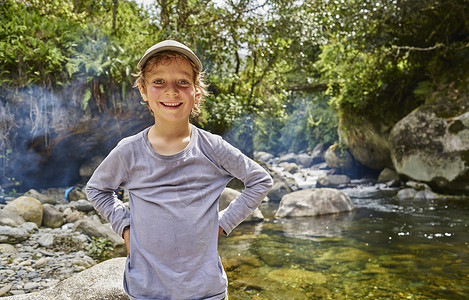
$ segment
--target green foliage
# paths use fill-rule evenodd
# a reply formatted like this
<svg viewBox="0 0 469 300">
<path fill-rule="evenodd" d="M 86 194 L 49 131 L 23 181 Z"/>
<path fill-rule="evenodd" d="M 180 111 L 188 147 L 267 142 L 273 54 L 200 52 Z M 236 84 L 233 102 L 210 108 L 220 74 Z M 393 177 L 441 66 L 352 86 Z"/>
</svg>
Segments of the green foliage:
<svg viewBox="0 0 469 300">
<path fill-rule="evenodd" d="M 112 251 L 114 251 L 112 244 L 109 239 L 101 237 L 93 237 L 92 240 L 91 244 L 88 246 L 87 250 L 90 256 L 92 256 L 96 261 L 101 262 L 110 259 L 112 255 Z"/>
</svg>

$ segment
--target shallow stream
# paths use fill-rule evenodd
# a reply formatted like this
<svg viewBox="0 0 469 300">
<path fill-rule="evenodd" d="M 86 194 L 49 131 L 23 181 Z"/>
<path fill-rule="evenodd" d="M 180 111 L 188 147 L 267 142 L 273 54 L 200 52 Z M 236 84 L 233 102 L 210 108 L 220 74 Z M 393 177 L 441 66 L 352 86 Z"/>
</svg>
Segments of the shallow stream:
<svg viewBox="0 0 469 300">
<path fill-rule="evenodd" d="M 442 200 L 429 202 L 397 201 L 394 197 L 397 191 L 374 185 L 364 185 L 342 191 L 351 197 L 356 207 L 352 213 L 309 218 L 279 219 L 272 218 L 278 205 L 265 203 L 260 207 L 267 219 L 262 223 L 242 224 L 227 237 L 220 238 L 219 251 L 228 276 L 230 300 L 243 299 L 469 299 L 469 199 L 448 201 Z"/>
</svg>

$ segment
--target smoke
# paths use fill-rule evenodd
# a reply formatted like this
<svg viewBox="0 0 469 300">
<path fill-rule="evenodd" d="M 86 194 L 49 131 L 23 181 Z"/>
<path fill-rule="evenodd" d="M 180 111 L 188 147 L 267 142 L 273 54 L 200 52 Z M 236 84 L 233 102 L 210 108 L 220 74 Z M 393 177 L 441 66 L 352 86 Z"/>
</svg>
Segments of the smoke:
<svg viewBox="0 0 469 300">
<path fill-rule="evenodd" d="M 0 186 L 8 192 L 13 189 L 20 191 L 36 188 L 64 187 L 80 183 L 81 179 L 79 172 L 80 166 L 98 155 L 105 155 L 116 145 L 119 140 L 140 130 L 149 125 L 152 119 L 149 113 L 138 102 L 140 96 L 133 90 L 129 89 L 124 98 L 129 99 L 132 105 L 128 105 L 131 114 L 124 111 L 127 107 L 123 104 L 123 112 L 119 113 L 111 109 L 103 110 L 103 106 L 99 107 L 92 100 L 85 111 L 82 105 L 83 94 L 87 87 L 84 80 L 78 80 L 70 84 L 53 91 L 40 86 L 34 85 L 19 89 L 7 89 L 3 87 L 0 91 Z M 114 99 L 122 99 L 120 87 L 117 91 L 108 91 L 107 97 Z"/>
</svg>

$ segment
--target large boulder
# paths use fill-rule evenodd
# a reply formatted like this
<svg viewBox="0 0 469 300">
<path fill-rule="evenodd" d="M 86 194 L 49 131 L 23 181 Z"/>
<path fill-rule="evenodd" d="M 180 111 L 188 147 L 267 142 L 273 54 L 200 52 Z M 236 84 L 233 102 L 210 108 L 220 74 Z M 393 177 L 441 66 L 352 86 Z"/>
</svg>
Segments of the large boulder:
<svg viewBox="0 0 469 300">
<path fill-rule="evenodd" d="M 34 222 L 39 228 L 42 223 L 43 213 L 43 209 L 42 205 L 40 201 L 34 198 L 25 196 L 20 196 L 22 197 L 17 198 L 5 206 L 4 210 L 13 212 L 20 216 L 27 222 Z"/>
<path fill-rule="evenodd" d="M 107 238 L 111 243 L 114 249 L 113 255 L 116 257 L 121 256 L 126 256 L 127 254 L 123 238 L 113 231 L 110 224 L 103 224 L 98 220 L 88 218 L 86 219 L 78 220 L 74 225 L 73 230 L 80 232 L 89 236 L 90 237 L 100 237 Z"/>
<path fill-rule="evenodd" d="M 34 198 L 38 200 L 43 204 L 53 204 L 53 205 L 57 204 L 57 201 L 53 198 L 47 195 L 41 193 L 36 190 L 32 189 L 28 190 L 23 196 L 26 196 Z"/>
<path fill-rule="evenodd" d="M 220 196 L 219 205 L 219 209 L 220 211 L 228 207 L 231 201 L 232 201 L 238 197 L 241 193 L 239 191 L 226 187 L 223 191 Z M 250 222 L 248 221 L 254 222 L 263 221 L 264 217 L 262 213 L 259 209 L 260 208 L 256 208 L 251 215 L 244 221 L 246 222 Z"/>
<path fill-rule="evenodd" d="M 354 206 L 350 198 L 346 195 L 338 190 L 329 188 L 318 188 L 316 189 L 309 189 L 297 191 L 284 196 L 281 201 L 278 209 L 275 215 L 277 217 L 302 217 L 332 214 L 350 211 L 354 209 Z"/>
<path fill-rule="evenodd" d="M 130 300 L 123 288 L 123 275 L 125 267 L 126 258 L 115 258 L 103 262 L 79 273 L 65 280 L 50 288 L 38 292 L 27 294 L 5 297 L 2 299 L 9 300 L 99 300 L 103 299 L 114 300 Z"/>
<path fill-rule="evenodd" d="M 354 159 L 364 166 L 374 170 L 381 170 L 387 167 L 391 168 L 392 164 L 390 154 L 388 138 L 390 127 L 385 125 L 383 120 L 381 120 L 375 124 L 363 118 L 359 118 L 358 120 L 347 118 L 343 115 L 339 128 L 339 135 L 341 139 L 347 146 Z"/>
<path fill-rule="evenodd" d="M 455 100 L 449 100 L 445 99 L 421 106 L 397 123 L 391 131 L 389 139 L 391 146 L 391 156 L 395 171 L 414 180 L 428 183 L 435 190 L 448 193 L 456 192 L 469 193 L 469 99 Z"/>
</svg>

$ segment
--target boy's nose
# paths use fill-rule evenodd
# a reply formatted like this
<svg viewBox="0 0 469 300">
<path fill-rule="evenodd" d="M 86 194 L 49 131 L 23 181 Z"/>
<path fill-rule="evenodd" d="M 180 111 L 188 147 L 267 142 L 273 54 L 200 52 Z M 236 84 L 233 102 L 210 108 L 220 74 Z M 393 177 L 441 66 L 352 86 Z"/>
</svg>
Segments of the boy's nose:
<svg viewBox="0 0 469 300">
<path fill-rule="evenodd" d="M 174 95 L 178 94 L 178 92 L 177 85 L 173 83 L 170 83 L 167 85 L 166 94 L 171 95 L 169 94 L 174 94 Z"/>
</svg>

